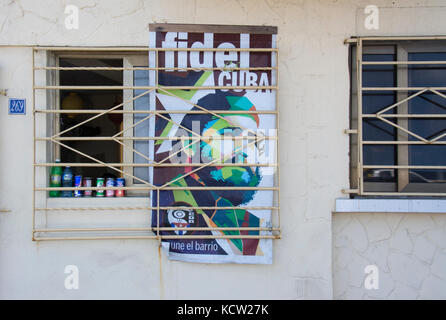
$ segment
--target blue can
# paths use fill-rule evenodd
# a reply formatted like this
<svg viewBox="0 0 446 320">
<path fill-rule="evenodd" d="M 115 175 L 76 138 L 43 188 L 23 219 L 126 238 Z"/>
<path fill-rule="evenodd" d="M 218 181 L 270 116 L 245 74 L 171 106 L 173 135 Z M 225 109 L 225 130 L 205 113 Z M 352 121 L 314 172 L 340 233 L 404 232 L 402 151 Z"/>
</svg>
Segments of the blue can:
<svg viewBox="0 0 446 320">
<path fill-rule="evenodd" d="M 75 187 L 82 187 L 82 176 L 80 175 L 76 175 L 75 178 Z M 80 190 L 74 190 L 74 197 L 82 197 L 83 195 L 82 191 Z"/>
<path fill-rule="evenodd" d="M 113 178 L 107 178 L 106 181 L 106 187 L 115 187 L 115 179 Z M 114 197 L 114 190 L 106 190 L 105 195 L 106 193 L 106 197 Z"/>
<path fill-rule="evenodd" d="M 116 186 L 119 187 L 125 187 L 125 179 L 123 178 L 118 178 L 116 181 Z M 125 195 L 125 191 L 123 189 L 119 189 L 115 191 L 115 197 L 124 197 Z"/>
</svg>

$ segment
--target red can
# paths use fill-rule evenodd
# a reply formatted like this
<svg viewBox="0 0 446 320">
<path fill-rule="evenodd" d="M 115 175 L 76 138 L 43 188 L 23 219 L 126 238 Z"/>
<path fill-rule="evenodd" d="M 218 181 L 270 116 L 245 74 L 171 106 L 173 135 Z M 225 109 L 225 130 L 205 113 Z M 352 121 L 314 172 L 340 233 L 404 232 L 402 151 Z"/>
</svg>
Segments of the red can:
<svg viewBox="0 0 446 320">
<path fill-rule="evenodd" d="M 116 181 L 116 187 L 125 187 L 125 179 L 123 178 L 118 178 Z M 124 197 L 125 195 L 125 191 L 122 189 L 118 189 L 120 190 L 115 190 L 115 196 L 118 197 Z"/>
</svg>

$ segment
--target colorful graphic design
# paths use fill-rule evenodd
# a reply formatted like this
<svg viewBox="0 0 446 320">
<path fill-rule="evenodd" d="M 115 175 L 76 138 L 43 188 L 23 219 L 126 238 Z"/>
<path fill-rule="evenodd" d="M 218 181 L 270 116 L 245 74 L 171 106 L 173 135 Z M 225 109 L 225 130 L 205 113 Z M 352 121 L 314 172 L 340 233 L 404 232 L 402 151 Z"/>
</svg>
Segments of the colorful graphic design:
<svg viewBox="0 0 446 320">
<path fill-rule="evenodd" d="M 273 205 L 273 191 L 259 189 L 274 186 L 274 172 L 265 166 L 247 166 L 253 164 L 275 162 L 275 141 L 260 138 L 275 135 L 275 115 L 257 111 L 275 110 L 275 91 L 270 89 L 259 89 L 255 87 L 267 87 L 275 85 L 275 71 L 270 69 L 247 70 L 247 68 L 267 68 L 275 65 L 275 57 L 273 52 L 231 51 L 175 51 L 167 52 L 159 51 L 158 66 L 167 68 L 156 75 L 152 72 L 150 79 L 153 86 L 157 80 L 160 88 L 150 96 L 151 108 L 164 112 L 150 119 L 151 135 L 160 138 L 151 142 L 150 158 L 159 163 L 172 164 L 168 166 L 158 166 L 151 169 L 151 183 L 162 188 L 152 192 L 152 206 L 161 208 L 152 212 L 152 225 L 171 229 L 160 231 L 161 235 L 170 236 L 162 241 L 171 259 L 208 263 L 272 263 L 272 239 L 262 239 L 255 236 L 272 234 L 268 231 L 256 229 L 240 230 L 236 228 L 269 228 L 271 224 L 271 210 L 265 209 Z M 275 48 L 275 34 L 242 34 L 163 32 L 150 32 L 150 47 L 176 48 Z M 192 87 L 254 87 L 248 90 L 243 88 L 195 89 L 192 88 Z M 155 53 L 149 54 L 149 66 L 155 67 Z M 202 68 L 197 70 L 181 70 L 181 68 Z M 232 228 L 227 230 L 215 230 L 215 228 Z M 174 86 L 187 87 L 175 90 Z M 222 68 L 217 70 L 209 70 L 205 68 Z"/>
</svg>

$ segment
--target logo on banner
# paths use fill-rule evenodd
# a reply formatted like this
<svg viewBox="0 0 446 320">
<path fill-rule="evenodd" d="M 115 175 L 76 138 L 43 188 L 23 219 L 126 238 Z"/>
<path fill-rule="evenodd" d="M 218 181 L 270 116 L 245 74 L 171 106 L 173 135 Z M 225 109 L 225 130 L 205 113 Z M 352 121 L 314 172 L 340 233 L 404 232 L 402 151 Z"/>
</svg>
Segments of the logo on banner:
<svg viewBox="0 0 446 320">
<path fill-rule="evenodd" d="M 175 234 L 180 235 L 185 235 L 188 231 L 180 228 L 188 228 L 197 224 L 197 217 L 195 211 L 191 209 L 182 208 L 180 209 L 171 209 L 167 210 L 167 216 L 169 224 L 172 228 L 177 228 L 181 230 L 174 230 Z M 180 204 L 176 203 L 175 205 L 179 206 Z"/>
</svg>

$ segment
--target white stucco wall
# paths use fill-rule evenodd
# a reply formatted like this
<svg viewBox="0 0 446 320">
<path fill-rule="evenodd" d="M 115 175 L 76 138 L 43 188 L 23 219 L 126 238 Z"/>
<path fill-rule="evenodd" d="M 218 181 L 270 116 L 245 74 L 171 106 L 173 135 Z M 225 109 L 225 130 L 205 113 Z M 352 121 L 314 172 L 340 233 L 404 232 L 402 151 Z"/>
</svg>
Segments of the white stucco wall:
<svg viewBox="0 0 446 320">
<path fill-rule="evenodd" d="M 333 273 L 334 299 L 446 299 L 446 216 L 442 213 L 431 214 L 421 213 L 336 213 L 333 221 L 334 243 L 334 264 Z M 375 290 L 367 290 L 364 286 L 365 275 L 364 270 L 367 265 L 374 265 L 378 267 L 379 273 L 379 288 Z"/>
<path fill-rule="evenodd" d="M 272 265 L 208 265 L 168 261 L 158 250 L 158 242 L 150 240 L 68 241 L 35 243 L 31 241 L 32 185 L 32 117 L 29 104 L 27 116 L 7 116 L 7 97 L 0 96 L 0 209 L 9 209 L 10 213 L 0 213 L 0 298 L 101 298 L 190 299 L 243 298 L 258 299 L 347 298 L 360 281 L 349 282 L 341 272 L 351 255 L 360 254 L 371 261 L 374 253 L 365 249 L 356 253 L 355 242 L 361 232 L 360 218 L 350 214 L 334 216 L 334 241 L 332 234 L 332 212 L 335 208 L 335 199 L 343 196 L 340 189 L 348 187 L 348 137 L 342 131 L 348 127 L 349 94 L 348 47 L 342 41 L 351 36 L 372 33 L 363 27 L 363 9 L 370 1 L 274 1 L 270 0 L 222 1 L 211 0 L 161 1 L 20 1 L 0 0 L 0 45 L 122 46 L 127 45 L 143 46 L 148 44 L 148 23 L 162 22 L 177 23 L 271 25 L 278 27 L 278 44 L 280 51 L 279 74 L 281 193 L 282 239 L 274 242 L 274 261 Z M 382 6 L 381 28 L 372 34 L 389 35 L 427 35 L 444 33 L 446 23 L 440 12 L 446 13 L 440 1 L 374 1 L 375 5 Z M 8 89 L 8 96 L 25 98 L 31 103 L 31 49 L 26 47 L 0 48 L 0 89 Z M 70 264 L 78 265 L 80 273 L 80 290 L 65 290 L 64 285 L 64 267 Z M 66 4 L 76 4 L 80 10 L 80 30 L 66 30 L 64 26 Z M 385 222 L 390 219 L 386 214 L 372 215 L 363 214 L 365 221 L 374 223 L 378 232 L 384 223 L 391 229 L 386 239 L 396 236 L 399 226 Z M 402 264 L 419 258 L 415 252 L 398 254 L 382 249 L 387 258 Z M 444 237 L 444 223 L 441 216 L 435 222 L 431 216 L 421 215 L 415 218 L 435 223 L 426 230 Z M 438 286 L 428 273 L 423 280 L 423 285 L 414 284 L 414 289 L 421 298 L 424 285 Z M 442 241 L 435 242 L 435 252 L 428 261 L 441 261 Z M 343 243 L 342 253 L 336 245 L 341 237 L 352 239 Z M 363 272 L 362 259 L 350 267 L 359 266 L 353 272 Z M 420 240 L 429 237 L 420 231 Z M 342 228 L 347 219 L 349 228 Z M 412 286 L 401 280 L 402 285 Z"/>
</svg>

